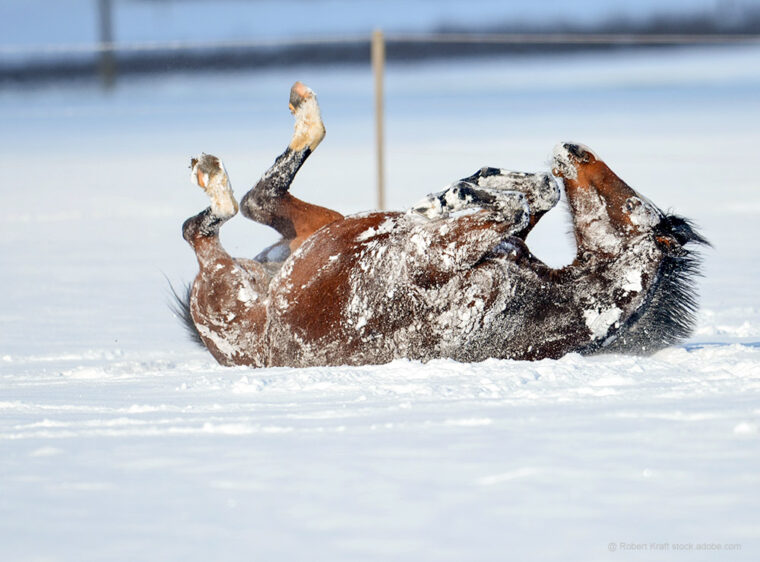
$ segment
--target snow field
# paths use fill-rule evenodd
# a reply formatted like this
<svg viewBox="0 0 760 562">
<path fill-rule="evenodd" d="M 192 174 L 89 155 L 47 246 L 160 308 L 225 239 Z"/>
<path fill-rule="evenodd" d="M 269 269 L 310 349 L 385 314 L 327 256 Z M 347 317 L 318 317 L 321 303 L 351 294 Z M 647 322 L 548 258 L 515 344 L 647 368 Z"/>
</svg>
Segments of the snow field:
<svg viewBox="0 0 760 562">
<path fill-rule="evenodd" d="M 14 399 L 0 403 L 5 421 L 0 440 L 11 453 L 4 460 L 4 509 L 19 516 L 5 518 L 7 559 L 67 559 L 192 558 L 308 560 L 315 551 L 333 559 L 501 559 L 505 552 L 528 559 L 608 559 L 608 542 L 705 542 L 741 543 L 748 560 L 758 533 L 753 518 L 758 480 L 758 347 L 735 345 L 669 349 L 651 358 L 574 356 L 531 363 L 490 360 L 474 366 L 439 360 L 423 365 L 400 361 L 384 367 L 247 370 L 221 368 L 199 353 L 187 358 L 137 354 L 4 359 L 2 380 Z"/>
</svg>

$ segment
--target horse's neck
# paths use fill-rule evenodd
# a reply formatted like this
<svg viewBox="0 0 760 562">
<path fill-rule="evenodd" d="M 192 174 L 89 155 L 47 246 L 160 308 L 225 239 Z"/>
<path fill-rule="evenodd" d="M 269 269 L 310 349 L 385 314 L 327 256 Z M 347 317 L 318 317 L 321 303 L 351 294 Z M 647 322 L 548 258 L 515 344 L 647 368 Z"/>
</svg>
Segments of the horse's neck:
<svg viewBox="0 0 760 562">
<path fill-rule="evenodd" d="M 591 334 L 593 342 L 599 343 L 614 335 L 627 324 L 631 318 L 640 314 L 642 309 L 649 302 L 653 288 L 658 281 L 659 268 L 662 261 L 662 254 L 653 242 L 643 237 L 623 246 L 619 254 L 610 256 L 595 254 L 584 259 L 580 258 L 565 270 L 560 283 L 573 300 L 575 305 L 580 311 Z"/>
</svg>

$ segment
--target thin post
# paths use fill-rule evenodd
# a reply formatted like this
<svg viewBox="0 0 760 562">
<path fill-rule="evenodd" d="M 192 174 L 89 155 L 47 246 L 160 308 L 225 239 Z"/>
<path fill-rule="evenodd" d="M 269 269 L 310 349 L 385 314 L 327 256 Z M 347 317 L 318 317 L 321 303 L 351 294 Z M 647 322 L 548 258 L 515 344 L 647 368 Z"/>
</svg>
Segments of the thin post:
<svg viewBox="0 0 760 562">
<path fill-rule="evenodd" d="M 376 149 L 377 171 L 377 207 L 380 211 L 385 208 L 385 184 L 384 157 L 384 83 L 385 49 L 385 41 L 381 30 L 375 30 L 372 35 L 371 48 L 371 56 L 374 78 L 375 113 Z"/>
<path fill-rule="evenodd" d="M 111 0 L 98 0 L 99 18 L 100 54 L 100 72 L 103 84 L 107 89 L 114 85 L 116 71 L 113 48 L 112 7 Z"/>
</svg>

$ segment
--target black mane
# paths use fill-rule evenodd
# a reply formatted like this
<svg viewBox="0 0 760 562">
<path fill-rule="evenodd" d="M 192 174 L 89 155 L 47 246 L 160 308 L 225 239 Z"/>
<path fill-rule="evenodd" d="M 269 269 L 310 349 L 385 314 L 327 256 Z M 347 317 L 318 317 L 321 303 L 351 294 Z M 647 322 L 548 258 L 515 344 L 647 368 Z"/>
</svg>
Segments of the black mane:
<svg viewBox="0 0 760 562">
<path fill-rule="evenodd" d="M 696 314 L 698 309 L 696 280 L 701 274 L 702 259 L 699 253 L 685 248 L 686 244 L 693 243 L 709 246 L 709 242 L 697 232 L 693 222 L 680 216 L 663 214 L 663 218 L 654 230 L 655 237 L 676 242 L 661 244 L 664 256 L 657 273 L 657 278 L 650 290 L 645 302 L 621 329 L 617 338 L 599 351 L 646 355 L 678 343 L 691 336 L 696 325 Z"/>
</svg>

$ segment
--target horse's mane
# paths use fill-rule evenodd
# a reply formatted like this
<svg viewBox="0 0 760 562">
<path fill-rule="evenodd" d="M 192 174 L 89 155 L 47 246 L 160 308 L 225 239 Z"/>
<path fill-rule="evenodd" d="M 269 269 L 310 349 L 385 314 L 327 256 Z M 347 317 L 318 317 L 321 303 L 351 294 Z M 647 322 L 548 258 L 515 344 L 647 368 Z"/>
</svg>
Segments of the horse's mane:
<svg viewBox="0 0 760 562">
<path fill-rule="evenodd" d="M 663 214 L 663 218 L 654 230 L 655 236 L 675 239 L 678 245 L 662 246 L 664 257 L 657 272 L 657 277 L 647 296 L 646 300 L 636 313 L 623 325 L 616 340 L 595 352 L 613 352 L 633 354 L 647 354 L 680 342 L 689 337 L 696 326 L 698 305 L 696 278 L 701 276 L 702 259 L 700 253 L 684 247 L 690 243 L 710 245 L 708 241 L 698 233 L 694 224 L 687 219 L 676 215 Z"/>
</svg>

